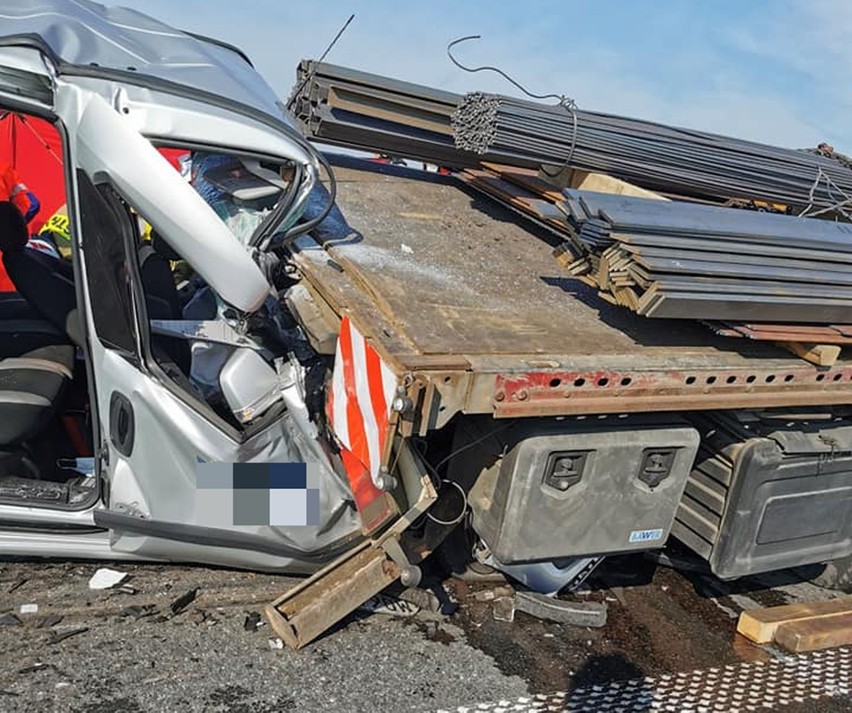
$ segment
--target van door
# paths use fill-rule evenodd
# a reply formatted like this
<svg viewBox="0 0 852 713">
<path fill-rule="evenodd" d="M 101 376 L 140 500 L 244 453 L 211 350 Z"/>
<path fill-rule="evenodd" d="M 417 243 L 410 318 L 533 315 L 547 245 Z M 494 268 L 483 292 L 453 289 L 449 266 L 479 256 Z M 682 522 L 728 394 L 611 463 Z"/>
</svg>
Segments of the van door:
<svg viewBox="0 0 852 713">
<path fill-rule="evenodd" d="M 66 556 L 72 557 L 105 556 L 105 541 L 94 528 L 92 509 L 87 502 L 78 509 L 50 506 L 48 502 L 40 502 L 35 506 L 10 499 L 0 505 L 0 552 L 11 555 Z M 38 116 L 50 121 L 54 111 L 54 85 L 39 50 L 17 46 L 0 46 L 0 113 L 15 112 L 27 117 Z M 39 319 L 36 327 L 53 332 L 53 327 Z"/>
<path fill-rule="evenodd" d="M 310 572 L 347 549 L 361 530 L 347 490 L 328 463 L 319 462 L 321 502 L 319 524 L 290 527 L 233 524 L 225 517 L 212 524 L 206 494 L 198 488 L 197 473 L 201 464 L 288 463 L 303 461 L 317 455 L 300 437 L 298 403 L 293 402 L 260 427 L 242 430 L 205 410 L 188 388 L 179 388 L 151 363 L 145 301 L 140 295 L 136 225 L 129 219 L 128 204 L 152 224 L 172 246 L 190 246 L 199 257 L 193 266 L 224 302 L 242 312 L 251 312 L 266 299 L 270 287 L 246 251 L 201 198 L 122 115 L 97 96 L 76 99 L 79 123 L 72 129 L 71 154 L 74 167 L 74 212 L 80 236 L 85 318 L 88 329 L 99 423 L 103 437 L 99 452 L 107 508 L 94 514 L 96 523 L 111 530 L 113 549 L 134 555 L 235 566 Z"/>
</svg>

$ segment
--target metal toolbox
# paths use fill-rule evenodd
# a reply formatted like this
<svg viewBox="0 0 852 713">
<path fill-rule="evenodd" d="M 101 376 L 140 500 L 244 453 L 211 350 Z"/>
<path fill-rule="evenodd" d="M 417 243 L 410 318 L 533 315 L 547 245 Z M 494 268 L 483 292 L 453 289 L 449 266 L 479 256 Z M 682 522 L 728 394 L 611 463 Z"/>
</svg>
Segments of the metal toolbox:
<svg viewBox="0 0 852 713">
<path fill-rule="evenodd" d="M 672 418 L 596 417 L 519 423 L 500 433 L 501 455 L 484 468 L 470 495 L 474 528 L 500 563 L 510 564 L 661 548 L 668 535 L 698 447 L 698 433 L 689 424 Z"/>
<path fill-rule="evenodd" d="M 852 554 L 852 425 L 827 415 L 820 418 L 724 413 L 696 415 L 690 418 L 703 437 L 697 461 L 690 478 L 671 534 L 708 561 L 714 573 L 725 580 L 762 572 L 822 562 Z"/>
</svg>

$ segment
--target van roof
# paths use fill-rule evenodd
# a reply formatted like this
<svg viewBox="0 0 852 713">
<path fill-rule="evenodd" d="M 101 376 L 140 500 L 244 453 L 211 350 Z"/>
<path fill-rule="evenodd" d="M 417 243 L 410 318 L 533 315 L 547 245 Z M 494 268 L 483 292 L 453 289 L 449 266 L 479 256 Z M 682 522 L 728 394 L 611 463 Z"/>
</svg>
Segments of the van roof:
<svg viewBox="0 0 852 713">
<path fill-rule="evenodd" d="M 253 67 L 245 54 L 237 48 L 222 42 L 179 30 L 137 11 L 119 7 L 109 7 L 87 0 L 41 0 L 23 3 L 18 0 L 0 0 L 0 47 L 24 46 L 37 49 L 49 60 L 60 75 L 98 78 L 149 87 L 169 93 L 200 99 L 209 98 L 236 104 L 292 126 L 293 121 L 282 108 L 274 92 Z"/>
</svg>

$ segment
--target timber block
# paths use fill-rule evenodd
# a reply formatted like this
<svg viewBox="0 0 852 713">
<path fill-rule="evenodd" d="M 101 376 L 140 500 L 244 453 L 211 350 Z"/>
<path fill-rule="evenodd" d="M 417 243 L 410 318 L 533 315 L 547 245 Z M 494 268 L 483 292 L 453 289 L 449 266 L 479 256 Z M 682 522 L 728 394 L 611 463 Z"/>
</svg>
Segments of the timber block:
<svg viewBox="0 0 852 713">
<path fill-rule="evenodd" d="M 840 345 L 826 344 L 812 344 L 796 342 L 783 342 L 779 344 L 797 356 L 809 362 L 819 366 L 830 366 L 834 365 L 840 355 L 841 349 Z"/>
<path fill-rule="evenodd" d="M 852 596 L 822 602 L 802 603 L 755 609 L 741 612 L 736 631 L 757 644 L 768 643 L 772 641 L 778 628 L 784 624 L 806 620 L 812 620 L 833 617 L 846 614 L 852 615 Z"/>
<path fill-rule="evenodd" d="M 791 652 L 796 653 L 809 652 L 852 644 L 852 611 L 843 614 L 789 622 L 779 625 L 776 631 L 774 639 L 777 644 Z"/>
</svg>

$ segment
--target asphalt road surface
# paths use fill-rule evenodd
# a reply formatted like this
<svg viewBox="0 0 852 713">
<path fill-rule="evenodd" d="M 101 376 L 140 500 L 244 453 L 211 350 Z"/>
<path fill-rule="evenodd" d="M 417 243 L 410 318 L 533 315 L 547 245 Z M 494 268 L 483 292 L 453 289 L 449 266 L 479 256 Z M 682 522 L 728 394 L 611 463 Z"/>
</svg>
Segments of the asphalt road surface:
<svg viewBox="0 0 852 713">
<path fill-rule="evenodd" d="M 100 563 L 0 561 L 0 711 L 236 711 L 270 713 L 277 711 L 330 711 L 587 710 L 591 711 L 704 710 L 852 711 L 852 651 L 843 649 L 798 659 L 771 648 L 754 646 L 735 634 L 736 619 L 741 609 L 839 596 L 805 581 L 802 573 L 787 573 L 728 586 L 704 574 L 682 574 L 637 556 L 607 561 L 574 600 L 606 602 L 609 622 L 600 629 L 571 627 L 516 613 L 513 622 L 494 620 L 494 591 L 501 595 L 500 582 L 445 581 L 444 588 L 459 608 L 449 617 L 426 608 L 409 617 L 359 612 L 301 651 L 281 650 L 267 624 L 253 625 L 263 607 L 297 580 L 259 574 L 173 565 L 105 565 L 128 573 L 125 590 L 91 590 L 87 584 Z"/>
</svg>

